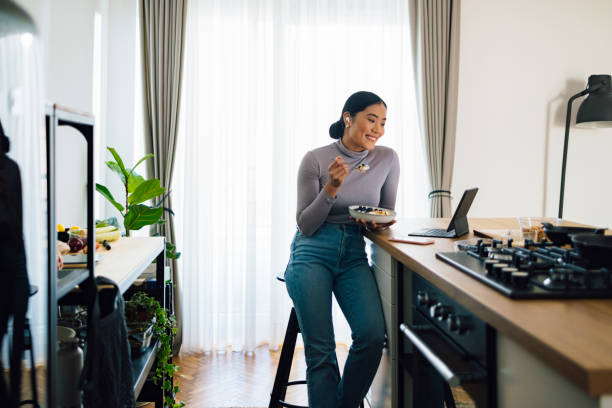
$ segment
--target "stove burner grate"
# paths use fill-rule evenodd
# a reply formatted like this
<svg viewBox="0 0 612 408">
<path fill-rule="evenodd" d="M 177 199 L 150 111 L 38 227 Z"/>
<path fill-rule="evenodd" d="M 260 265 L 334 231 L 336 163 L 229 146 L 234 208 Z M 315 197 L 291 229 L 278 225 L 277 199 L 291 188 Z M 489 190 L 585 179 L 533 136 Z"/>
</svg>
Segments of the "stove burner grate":
<svg viewBox="0 0 612 408">
<path fill-rule="evenodd" d="M 465 244 L 459 245 L 459 252 L 436 253 L 437 257 L 465 272 L 506 295 L 515 298 L 612 298 L 612 276 L 610 268 L 597 265 L 581 257 L 573 248 L 561 248 L 546 242 L 527 242 L 527 248 L 513 247 L 511 239 L 504 247 L 501 241 L 495 240 L 488 242 L 479 239 L 475 245 Z"/>
</svg>

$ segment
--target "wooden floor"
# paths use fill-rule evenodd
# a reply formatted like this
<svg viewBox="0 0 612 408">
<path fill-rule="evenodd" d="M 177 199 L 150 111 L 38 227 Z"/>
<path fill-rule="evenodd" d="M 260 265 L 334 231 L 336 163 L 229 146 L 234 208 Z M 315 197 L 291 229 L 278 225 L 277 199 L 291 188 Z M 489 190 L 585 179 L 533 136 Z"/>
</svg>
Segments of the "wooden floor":
<svg viewBox="0 0 612 408">
<path fill-rule="evenodd" d="M 180 368 L 175 381 L 181 390 L 177 397 L 189 407 L 199 408 L 252 407 L 267 407 L 280 354 L 280 351 L 269 351 L 267 344 L 257 348 L 255 352 L 249 355 L 241 352 L 207 353 L 182 356 L 174 360 Z M 304 358 L 303 348 L 298 347 L 295 352 L 290 376 L 290 380 L 305 379 L 306 366 Z M 288 388 L 286 400 L 299 405 L 308 405 L 306 385 L 298 385 Z M 39 366 L 37 370 L 38 401 L 45 407 L 45 367 Z M 23 368 L 22 399 L 30 398 L 31 392 L 29 369 L 25 364 Z M 342 368 L 349 350 L 344 346 L 337 346 L 337 357 Z M 140 407 L 153 408 L 154 404 L 139 404 Z"/>
<path fill-rule="evenodd" d="M 280 351 L 269 351 L 267 345 L 256 348 L 254 355 L 247 355 L 243 353 L 212 353 L 183 356 L 175 361 L 180 367 L 177 377 L 177 382 L 181 390 L 177 397 L 189 407 L 207 408 L 218 407 L 268 407 L 270 394 L 272 388 Z M 305 379 L 306 365 L 304 358 L 303 348 L 296 348 L 292 365 L 290 380 Z M 298 405 L 308 406 L 306 385 L 290 386 L 287 392 L 286 401 Z M 457 408 L 475 408 L 468 395 L 460 386 L 452 389 L 456 402 Z M 337 356 L 341 370 L 344 365 L 349 351 L 346 346 L 339 345 L 336 350 Z M 365 408 L 369 408 L 366 402 Z M 151 404 L 148 408 L 154 408 Z"/>
<path fill-rule="evenodd" d="M 247 407 L 259 408 L 268 406 L 280 351 L 268 351 L 268 345 L 257 347 L 254 354 L 246 354 L 241 352 L 207 353 L 184 356 L 174 359 L 180 367 L 176 377 L 176 383 L 181 389 L 176 399 L 185 402 L 187 407 L 202 408 L 212 408 Z M 306 366 L 304 358 L 303 348 L 298 347 L 295 352 L 290 376 L 290 380 L 305 379 Z M 286 401 L 296 404 L 308 406 L 306 385 L 289 386 Z M 37 385 L 39 401 L 45 406 L 45 370 L 41 365 L 37 370 Z M 458 400 L 457 407 L 473 407 L 466 392 L 457 387 L 453 392 Z M 31 394 L 29 372 L 24 365 L 22 398 L 28 398 Z M 346 346 L 339 345 L 335 351 L 341 368 L 343 366 L 349 351 Z M 138 404 L 143 408 L 154 408 L 154 404 Z"/>
<path fill-rule="evenodd" d="M 210 353 L 182 356 L 175 361 L 180 367 L 177 377 L 177 382 L 181 390 L 177 397 L 189 407 L 207 408 L 216 407 L 268 407 L 270 394 L 272 388 L 280 351 L 269 351 L 268 346 L 264 345 L 257 348 L 254 354 L 250 355 L 240 352 Z M 290 380 L 305 379 L 306 366 L 302 348 L 297 348 L 293 360 Z M 289 402 L 300 405 L 308 405 L 306 386 L 302 385 L 289 387 L 286 399 Z M 342 368 L 349 350 L 344 346 L 337 346 L 337 357 Z"/>
</svg>

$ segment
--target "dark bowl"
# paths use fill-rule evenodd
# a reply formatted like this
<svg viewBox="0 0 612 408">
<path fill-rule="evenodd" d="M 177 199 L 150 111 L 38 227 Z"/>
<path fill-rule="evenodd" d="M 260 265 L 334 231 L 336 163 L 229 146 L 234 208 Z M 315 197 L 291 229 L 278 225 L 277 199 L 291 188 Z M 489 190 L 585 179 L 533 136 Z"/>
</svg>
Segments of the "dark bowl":
<svg viewBox="0 0 612 408">
<path fill-rule="evenodd" d="M 574 247 L 582 257 L 588 260 L 596 266 L 612 266 L 612 236 L 608 236 L 599 234 L 594 234 L 579 234 L 571 235 L 571 239 Z"/>
<path fill-rule="evenodd" d="M 560 246 L 568 244 L 572 244 L 570 237 L 571 234 L 587 233 L 594 234 L 603 234 L 606 228 L 571 227 L 573 226 L 554 226 L 548 223 L 543 223 L 543 230 L 547 237 L 556 245 Z"/>
</svg>

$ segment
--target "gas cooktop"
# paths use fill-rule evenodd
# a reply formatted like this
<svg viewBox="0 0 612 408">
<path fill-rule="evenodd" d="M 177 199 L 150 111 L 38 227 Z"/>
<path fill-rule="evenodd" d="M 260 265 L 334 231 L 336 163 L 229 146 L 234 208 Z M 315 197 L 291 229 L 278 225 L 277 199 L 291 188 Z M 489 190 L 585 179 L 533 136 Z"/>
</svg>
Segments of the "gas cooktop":
<svg viewBox="0 0 612 408">
<path fill-rule="evenodd" d="M 437 252 L 436 257 L 463 271 L 507 296 L 519 299 L 552 298 L 612 298 L 612 287 L 611 266 L 596 265 L 578 254 L 573 248 L 557 247 L 548 242 L 525 242 L 525 247 L 512 247 L 512 239 L 507 245 L 498 240 L 487 241 L 479 240 L 474 244 L 459 245 L 459 252 Z"/>
</svg>

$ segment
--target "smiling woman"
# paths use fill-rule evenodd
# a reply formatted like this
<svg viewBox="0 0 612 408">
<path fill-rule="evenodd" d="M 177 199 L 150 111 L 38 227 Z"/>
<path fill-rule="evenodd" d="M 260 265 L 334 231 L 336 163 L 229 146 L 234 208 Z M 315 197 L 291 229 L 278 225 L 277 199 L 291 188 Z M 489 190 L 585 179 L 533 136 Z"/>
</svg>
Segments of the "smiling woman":
<svg viewBox="0 0 612 408">
<path fill-rule="evenodd" d="M 391 121 L 383 128 L 385 114 L 383 105 L 372 106 L 372 112 L 349 112 L 352 123 L 347 144 L 355 135 L 365 152 L 374 142 L 392 147 L 402 159 L 402 176 L 396 208 L 401 216 L 426 216 L 428 204 L 416 198 L 426 196 L 426 181 L 413 91 L 408 4 L 405 0 L 383 0 L 375 2 L 306 1 L 282 2 L 263 0 L 238 1 L 199 0 L 190 2 L 187 24 L 180 131 L 173 188 L 177 218 L 177 244 L 182 248 L 184 324 L 183 351 L 216 350 L 253 350 L 265 341 L 274 349 L 281 342 L 291 303 L 284 289 L 273 277 L 284 271 L 289 255 L 289 244 L 296 227 L 295 214 L 298 164 L 307 151 L 329 143 L 328 130 L 330 123 L 343 118 L 342 104 L 354 90 L 370 89 L 381 95 L 389 105 Z M 351 343 L 350 330 L 338 307 L 334 306 L 333 320 L 338 342 Z M 374 168 L 371 163 L 356 163 L 351 177 L 370 174 Z M 344 133 L 345 125 L 339 124 L 340 131 Z"/>
<path fill-rule="evenodd" d="M 292 241 L 290 258 L 285 273 L 286 286 L 294 305 L 305 346 L 307 367 L 309 405 L 320 407 L 357 407 L 373 381 L 382 353 L 385 333 L 385 325 L 376 283 L 368 262 L 362 228 L 349 217 L 350 203 L 358 203 L 368 206 L 380 206 L 391 209 L 395 207 L 399 174 L 399 159 L 393 149 L 375 144 L 383 134 L 386 120 L 386 103 L 372 92 L 359 91 L 351 95 L 344 104 L 341 119 L 330 126 L 330 136 L 336 139 L 341 136 L 336 142 L 307 152 L 303 159 L 298 172 L 297 230 Z M 331 312 L 332 297 L 337 299 L 350 325 L 352 342 L 347 363 L 340 379 L 335 350 L 336 342 Z M 386 229 L 388 225 L 383 226 L 359 217 L 359 222 L 374 230 Z M 364 172 L 356 170 L 365 162 L 371 170 Z"/>
</svg>

